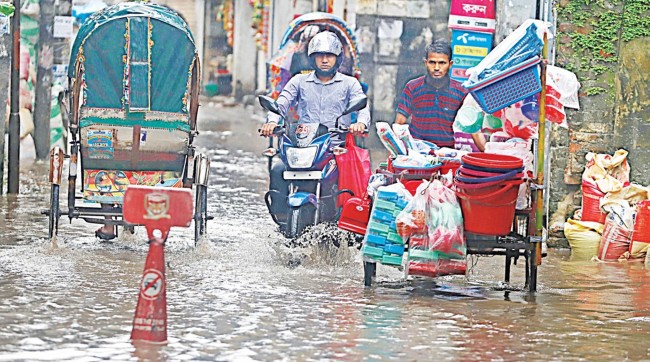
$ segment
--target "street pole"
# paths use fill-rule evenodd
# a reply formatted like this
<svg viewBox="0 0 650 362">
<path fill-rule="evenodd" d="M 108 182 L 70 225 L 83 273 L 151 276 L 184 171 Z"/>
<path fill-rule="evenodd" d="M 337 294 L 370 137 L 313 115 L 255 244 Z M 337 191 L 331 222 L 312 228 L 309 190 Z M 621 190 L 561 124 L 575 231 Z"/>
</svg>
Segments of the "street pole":
<svg viewBox="0 0 650 362">
<path fill-rule="evenodd" d="M 11 37 L 9 27 L 5 30 L 4 25 L 8 27 L 11 22 L 11 17 L 13 13 L 13 5 L 5 4 L 0 4 L 0 17 L 3 21 L 0 33 L 0 100 L 9 99 L 9 81 L 11 65 Z M 3 193 L 4 178 L 5 140 L 7 106 L 7 102 L 1 102 L 0 105 L 0 194 Z"/>
<path fill-rule="evenodd" d="M 20 141 L 20 126 L 19 103 L 19 85 L 20 63 L 20 0 L 13 0 L 15 11 L 11 24 L 12 34 L 13 38 L 12 45 L 11 91 L 10 102 L 9 132 L 8 175 L 8 194 L 17 194 L 19 191 L 19 181 Z"/>
<path fill-rule="evenodd" d="M 52 69 L 54 53 L 53 46 L 54 40 L 53 36 L 54 16 L 54 0 L 40 0 L 40 16 L 38 50 L 38 55 L 37 78 L 35 90 L 34 121 L 34 139 L 36 154 L 36 158 L 40 160 L 46 159 L 49 155 L 50 147 L 50 127 L 52 91 Z"/>
</svg>

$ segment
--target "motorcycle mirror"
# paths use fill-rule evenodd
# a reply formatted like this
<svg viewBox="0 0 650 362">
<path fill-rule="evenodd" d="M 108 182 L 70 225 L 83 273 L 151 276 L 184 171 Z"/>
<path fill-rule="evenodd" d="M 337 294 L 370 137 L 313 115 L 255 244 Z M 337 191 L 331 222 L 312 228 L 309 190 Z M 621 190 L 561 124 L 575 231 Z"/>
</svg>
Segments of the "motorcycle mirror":
<svg viewBox="0 0 650 362">
<path fill-rule="evenodd" d="M 260 95 L 258 98 L 260 105 L 267 110 L 278 115 L 280 115 L 279 107 L 278 106 L 275 100 L 274 101 L 271 97 Z"/>
<path fill-rule="evenodd" d="M 353 112 L 358 111 L 366 107 L 367 103 L 368 100 L 366 96 L 364 96 L 352 100 L 350 101 L 348 106 L 345 110 L 342 115 L 346 115 Z"/>
<path fill-rule="evenodd" d="M 273 157 L 277 154 L 277 150 L 274 148 L 267 148 L 261 153 L 265 156 L 269 157 Z"/>
</svg>

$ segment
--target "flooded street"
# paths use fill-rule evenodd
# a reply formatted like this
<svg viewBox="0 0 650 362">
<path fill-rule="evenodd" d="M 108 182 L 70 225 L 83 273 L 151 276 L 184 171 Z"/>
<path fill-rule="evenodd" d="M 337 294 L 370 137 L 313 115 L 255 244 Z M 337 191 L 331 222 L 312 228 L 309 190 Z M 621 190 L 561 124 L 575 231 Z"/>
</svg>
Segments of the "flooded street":
<svg viewBox="0 0 650 362">
<path fill-rule="evenodd" d="M 650 273 L 642 263 L 602 263 L 572 260 L 567 250 L 550 250 L 539 271 L 537 295 L 523 292 L 523 259 L 514 267 L 510 285 L 503 285 L 503 257 L 473 257 L 468 278 L 458 276 L 404 281 L 403 272 L 394 268 L 379 266 L 376 286 L 364 289 L 361 256 L 357 249 L 318 246 L 302 249 L 288 249 L 267 212 L 262 198 L 267 186 L 266 159 L 260 153 L 267 143 L 256 134 L 259 124 L 241 107 L 219 108 L 203 107 L 196 146 L 211 157 L 208 211 L 216 218 L 208 224 L 208 237 L 194 248 L 193 229 L 173 229 L 166 246 L 169 344 L 161 347 L 134 347 L 129 339 L 147 249 L 145 229 L 138 228 L 135 235 L 101 243 L 93 235 L 96 225 L 63 217 L 55 245 L 47 239 L 47 219 L 39 211 L 49 207 L 49 186 L 44 163 L 23 170 L 19 197 L 0 197 L 0 350 L 0 361 L 193 360 L 241 361 L 390 360 L 410 361 L 543 360 L 650 360 L 650 347 L 644 341 L 650 333 Z"/>
</svg>

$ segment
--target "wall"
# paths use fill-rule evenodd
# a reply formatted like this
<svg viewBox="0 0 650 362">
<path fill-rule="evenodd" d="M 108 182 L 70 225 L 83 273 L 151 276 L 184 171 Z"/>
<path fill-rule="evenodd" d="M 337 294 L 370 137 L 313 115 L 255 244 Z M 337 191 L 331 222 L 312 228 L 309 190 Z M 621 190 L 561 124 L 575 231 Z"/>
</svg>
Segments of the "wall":
<svg viewBox="0 0 650 362">
<path fill-rule="evenodd" d="M 587 152 L 612 153 L 620 148 L 630 151 L 628 158 L 631 166 L 631 181 L 648 186 L 650 181 L 650 6 L 646 0 L 616 0 L 606 3 L 594 2 L 587 0 L 563 0 L 557 4 L 558 30 L 557 65 L 574 71 L 582 85 L 580 93 L 580 111 L 567 111 L 570 130 L 553 127 L 551 139 L 551 192 L 550 207 L 552 212 L 551 235 L 557 243 L 564 244 L 561 223 L 581 205 L 580 184 Z"/>
</svg>

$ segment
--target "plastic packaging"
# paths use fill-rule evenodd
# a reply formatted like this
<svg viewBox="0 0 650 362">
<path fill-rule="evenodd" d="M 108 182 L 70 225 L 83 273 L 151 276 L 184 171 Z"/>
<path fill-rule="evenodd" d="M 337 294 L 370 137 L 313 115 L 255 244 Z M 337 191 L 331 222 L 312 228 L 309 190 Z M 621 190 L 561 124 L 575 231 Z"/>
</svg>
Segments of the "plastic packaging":
<svg viewBox="0 0 650 362">
<path fill-rule="evenodd" d="M 396 223 L 398 227 L 398 232 L 404 240 L 409 239 L 409 248 L 407 266 L 407 274 L 434 277 L 452 274 L 464 274 L 466 270 L 466 248 L 464 237 L 462 212 L 453 191 L 445 186 L 438 179 L 431 182 L 423 181 L 416 191 L 415 196 L 404 210 L 397 216 Z"/>
<path fill-rule="evenodd" d="M 400 155 L 406 155 L 407 151 L 402 141 L 398 139 L 397 135 L 393 131 L 390 126 L 387 122 L 377 122 L 376 125 L 377 133 L 381 142 L 386 148 L 389 152 L 390 156 L 394 157 Z"/>
</svg>

